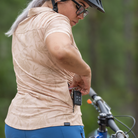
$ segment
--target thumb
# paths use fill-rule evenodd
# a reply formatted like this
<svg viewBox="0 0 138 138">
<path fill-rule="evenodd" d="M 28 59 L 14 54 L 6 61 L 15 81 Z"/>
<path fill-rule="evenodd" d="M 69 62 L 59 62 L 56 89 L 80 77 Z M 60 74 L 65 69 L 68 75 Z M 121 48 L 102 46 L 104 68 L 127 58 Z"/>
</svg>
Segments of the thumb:
<svg viewBox="0 0 138 138">
<path fill-rule="evenodd" d="M 74 81 L 73 80 L 69 87 L 72 88 L 73 87 L 77 87 L 77 83 Z"/>
</svg>

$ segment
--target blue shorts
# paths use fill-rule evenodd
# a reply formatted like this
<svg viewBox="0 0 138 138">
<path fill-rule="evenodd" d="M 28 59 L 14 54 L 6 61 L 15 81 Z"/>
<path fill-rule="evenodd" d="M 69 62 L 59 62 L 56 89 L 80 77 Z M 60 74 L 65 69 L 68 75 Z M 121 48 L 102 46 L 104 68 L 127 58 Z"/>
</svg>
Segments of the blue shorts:
<svg viewBox="0 0 138 138">
<path fill-rule="evenodd" d="M 5 125 L 5 134 L 6 138 L 85 138 L 85 136 L 83 126 L 64 126 L 48 127 L 40 129 L 32 130 L 21 130 L 13 128 L 7 125 Z"/>
</svg>

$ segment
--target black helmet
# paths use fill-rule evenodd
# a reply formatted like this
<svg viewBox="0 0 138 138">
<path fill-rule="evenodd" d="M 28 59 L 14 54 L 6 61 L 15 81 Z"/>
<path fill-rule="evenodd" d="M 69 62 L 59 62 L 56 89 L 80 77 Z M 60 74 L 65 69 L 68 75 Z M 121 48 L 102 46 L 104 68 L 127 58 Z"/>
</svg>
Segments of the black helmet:
<svg viewBox="0 0 138 138">
<path fill-rule="evenodd" d="M 85 3 L 88 3 L 90 7 L 94 7 L 93 6 L 97 8 L 99 10 L 104 13 L 105 12 L 103 8 L 101 0 L 83 0 L 87 2 Z"/>
<path fill-rule="evenodd" d="M 101 0 L 83 0 L 87 3 L 89 3 L 87 4 L 91 7 L 95 7 L 99 10 L 104 13 L 105 12 L 102 5 Z M 57 2 L 56 4 L 55 1 L 56 0 L 50 0 L 52 1 L 53 9 L 54 11 L 58 12 Z M 65 0 L 60 0 L 63 1 L 67 1 Z"/>
</svg>

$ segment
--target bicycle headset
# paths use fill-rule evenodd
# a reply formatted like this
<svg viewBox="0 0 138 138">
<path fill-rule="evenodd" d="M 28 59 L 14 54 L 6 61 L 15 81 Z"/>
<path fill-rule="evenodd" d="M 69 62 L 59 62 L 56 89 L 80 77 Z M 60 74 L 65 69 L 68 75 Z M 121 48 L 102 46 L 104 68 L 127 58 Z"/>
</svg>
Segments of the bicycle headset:
<svg viewBox="0 0 138 138">
<path fill-rule="evenodd" d="M 101 0 L 83 0 L 91 7 L 95 7 L 100 11 L 104 13 L 105 11 L 102 5 L 102 4 Z M 58 12 L 57 1 L 55 4 L 55 0 L 50 0 L 52 1 L 53 9 L 55 12 Z M 61 2 L 67 1 L 65 0 L 61 0 Z"/>
</svg>

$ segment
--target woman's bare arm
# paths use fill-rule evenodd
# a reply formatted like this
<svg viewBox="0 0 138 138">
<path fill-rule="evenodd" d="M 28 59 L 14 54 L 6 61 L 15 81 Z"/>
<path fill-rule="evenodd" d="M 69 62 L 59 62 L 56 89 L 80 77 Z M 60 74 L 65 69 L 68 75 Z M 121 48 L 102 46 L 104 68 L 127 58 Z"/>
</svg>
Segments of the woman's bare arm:
<svg viewBox="0 0 138 138">
<path fill-rule="evenodd" d="M 46 45 L 48 49 L 49 53 L 50 53 L 53 60 L 59 66 L 67 70 L 75 73 L 77 77 L 74 77 L 72 86 L 76 86 L 80 87 L 82 91 L 86 94 L 90 93 L 89 92 L 90 87 L 91 83 L 91 70 L 87 63 L 81 58 L 79 53 L 77 49 L 73 46 L 72 45 L 69 36 L 63 33 L 51 33 L 46 39 Z"/>
</svg>

